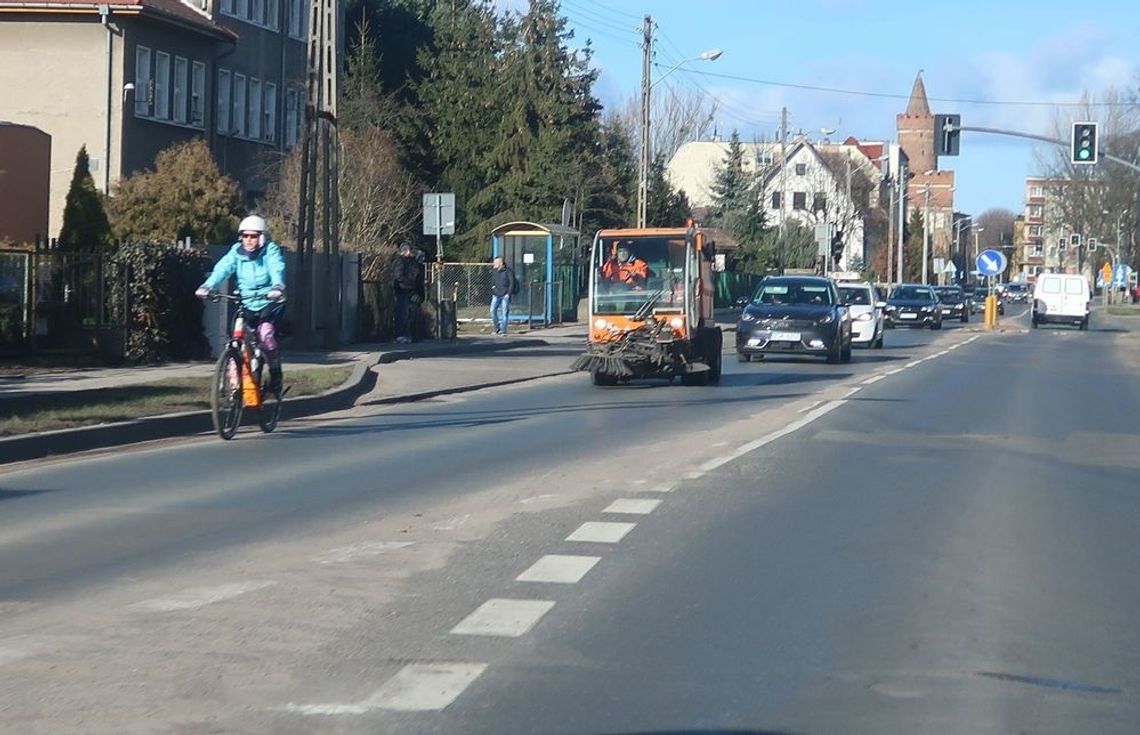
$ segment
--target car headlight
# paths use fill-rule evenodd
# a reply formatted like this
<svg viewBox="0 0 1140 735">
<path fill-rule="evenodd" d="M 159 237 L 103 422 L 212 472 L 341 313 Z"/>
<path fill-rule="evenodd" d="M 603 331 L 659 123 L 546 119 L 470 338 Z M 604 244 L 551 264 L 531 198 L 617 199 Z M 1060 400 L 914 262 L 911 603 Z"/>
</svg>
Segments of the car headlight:
<svg viewBox="0 0 1140 735">
<path fill-rule="evenodd" d="M 756 316 L 753 314 L 746 311 L 741 313 L 741 321 L 747 322 L 756 320 Z"/>
<path fill-rule="evenodd" d="M 925 306 L 921 307 L 921 312 L 930 312 L 934 311 L 935 307 L 933 306 Z"/>
<path fill-rule="evenodd" d="M 860 321 L 871 321 L 873 318 L 870 313 L 865 312 L 859 314 L 855 316 L 855 320 Z"/>
<path fill-rule="evenodd" d="M 822 324 L 827 324 L 833 321 L 835 318 L 834 314 L 829 313 L 817 319 L 817 323 Z"/>
<path fill-rule="evenodd" d="M 884 308 L 886 312 L 893 312 L 897 310 L 897 307 L 893 305 L 888 305 Z"/>
</svg>

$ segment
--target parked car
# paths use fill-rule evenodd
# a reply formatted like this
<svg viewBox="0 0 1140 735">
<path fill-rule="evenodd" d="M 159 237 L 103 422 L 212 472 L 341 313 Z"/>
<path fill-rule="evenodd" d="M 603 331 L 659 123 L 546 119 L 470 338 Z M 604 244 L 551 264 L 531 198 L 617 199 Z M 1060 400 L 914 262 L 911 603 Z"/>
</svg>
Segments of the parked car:
<svg viewBox="0 0 1140 735">
<path fill-rule="evenodd" d="M 852 322 L 852 338 L 853 344 L 873 347 L 878 350 L 884 346 L 884 315 L 885 301 L 879 299 L 875 288 L 869 283 L 846 282 L 837 284 L 840 297 L 843 303 L 847 304 Z"/>
<path fill-rule="evenodd" d="M 738 359 L 745 363 L 769 354 L 823 355 L 829 363 L 848 362 L 852 357 L 852 323 L 848 308 L 843 305 L 835 284 L 828 278 L 809 276 L 770 276 L 761 280 L 748 304 L 744 307 L 737 326 L 736 347 Z"/>
<path fill-rule="evenodd" d="M 1088 330 L 1091 296 L 1089 283 L 1086 277 L 1079 275 L 1048 273 L 1039 275 L 1035 285 L 1032 312 L 1032 325 L 1034 329 L 1044 323 L 1062 323 L 1075 324 L 1082 330 Z"/>
<path fill-rule="evenodd" d="M 890 329 L 900 325 L 927 327 L 933 330 L 942 328 L 943 321 L 940 301 L 933 287 L 920 284 L 901 284 L 893 290 L 885 308 L 886 326 Z"/>
<path fill-rule="evenodd" d="M 957 319 L 964 323 L 969 322 L 970 308 L 970 303 L 961 287 L 955 286 L 942 286 L 935 288 L 941 303 L 941 310 L 943 318 Z"/>
</svg>

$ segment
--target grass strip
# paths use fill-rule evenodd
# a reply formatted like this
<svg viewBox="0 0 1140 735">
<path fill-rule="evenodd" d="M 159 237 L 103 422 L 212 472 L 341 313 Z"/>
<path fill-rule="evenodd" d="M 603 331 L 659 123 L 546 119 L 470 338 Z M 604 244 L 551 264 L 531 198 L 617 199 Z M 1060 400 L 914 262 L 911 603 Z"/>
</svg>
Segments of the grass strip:
<svg viewBox="0 0 1140 735">
<path fill-rule="evenodd" d="M 1107 307 L 1107 312 L 1109 315 L 1120 316 L 1140 316 L 1140 305 L 1111 305 Z"/>
<path fill-rule="evenodd" d="M 210 409 L 210 377 L 197 378 L 183 378 L 141 383 L 137 385 L 109 388 L 77 394 L 44 394 L 19 398 L 11 402 L 10 409 L 0 421 L 0 436 L 10 436 L 123 421 L 145 417 Z M 288 398 L 318 394 L 343 384 L 353 372 L 352 364 L 290 371 L 286 365 L 284 382 L 289 388 Z"/>
</svg>

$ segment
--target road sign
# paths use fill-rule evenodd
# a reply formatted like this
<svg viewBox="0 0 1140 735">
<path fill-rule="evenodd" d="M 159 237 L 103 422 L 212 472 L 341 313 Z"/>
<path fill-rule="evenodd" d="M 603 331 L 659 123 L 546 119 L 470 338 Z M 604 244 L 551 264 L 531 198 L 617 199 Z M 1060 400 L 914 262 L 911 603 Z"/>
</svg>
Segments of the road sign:
<svg viewBox="0 0 1140 735">
<path fill-rule="evenodd" d="M 957 268 L 954 262 L 951 260 L 946 262 L 945 268 L 943 272 L 952 275 L 957 274 Z"/>
<path fill-rule="evenodd" d="M 830 254 L 830 248 L 833 232 L 831 223 L 820 223 L 815 225 L 815 238 L 817 245 L 817 256 L 826 257 Z"/>
<path fill-rule="evenodd" d="M 447 193 L 424 193 L 423 198 L 423 234 L 428 236 L 451 235 L 455 233 L 455 193 Z"/>
<path fill-rule="evenodd" d="M 1123 263 L 1119 263 L 1114 267 L 1112 282 L 1114 287 L 1123 287 L 1129 283 L 1130 279 L 1130 274 L 1131 268 L 1127 265 Z"/>
<path fill-rule="evenodd" d="M 995 276 L 1004 272 L 1008 264 L 1006 256 L 1000 251 L 991 249 L 987 249 L 979 254 L 976 260 L 976 264 L 978 272 L 986 276 Z"/>
<path fill-rule="evenodd" d="M 1112 279 L 1113 273 L 1112 268 L 1110 264 L 1106 262 L 1102 267 L 1101 272 L 1101 278 L 1103 283 L 1110 283 Z"/>
</svg>

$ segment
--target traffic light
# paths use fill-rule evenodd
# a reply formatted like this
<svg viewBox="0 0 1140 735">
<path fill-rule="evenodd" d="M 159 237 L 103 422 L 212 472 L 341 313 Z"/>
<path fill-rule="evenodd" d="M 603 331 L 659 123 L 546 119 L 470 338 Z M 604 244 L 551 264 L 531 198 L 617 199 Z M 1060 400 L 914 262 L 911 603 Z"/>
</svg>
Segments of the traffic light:
<svg viewBox="0 0 1140 735">
<path fill-rule="evenodd" d="M 1070 246 L 1075 249 L 1080 247 L 1081 241 L 1081 235 L 1078 233 L 1073 233 L 1070 237 Z"/>
<path fill-rule="evenodd" d="M 833 259 L 837 261 L 841 258 L 844 248 L 842 232 L 837 231 L 832 237 L 831 242 L 831 254 Z"/>
<path fill-rule="evenodd" d="M 961 116 L 956 114 L 952 115 L 935 114 L 935 121 L 935 152 L 937 156 L 958 156 L 961 122 Z"/>
<path fill-rule="evenodd" d="M 1091 237 L 1087 239 L 1086 246 L 1089 252 L 1095 252 L 1098 246 L 1098 241 L 1096 237 Z"/>
<path fill-rule="evenodd" d="M 1071 148 L 1071 164 L 1094 164 L 1098 162 L 1097 122 L 1074 122 L 1072 127 Z"/>
</svg>

